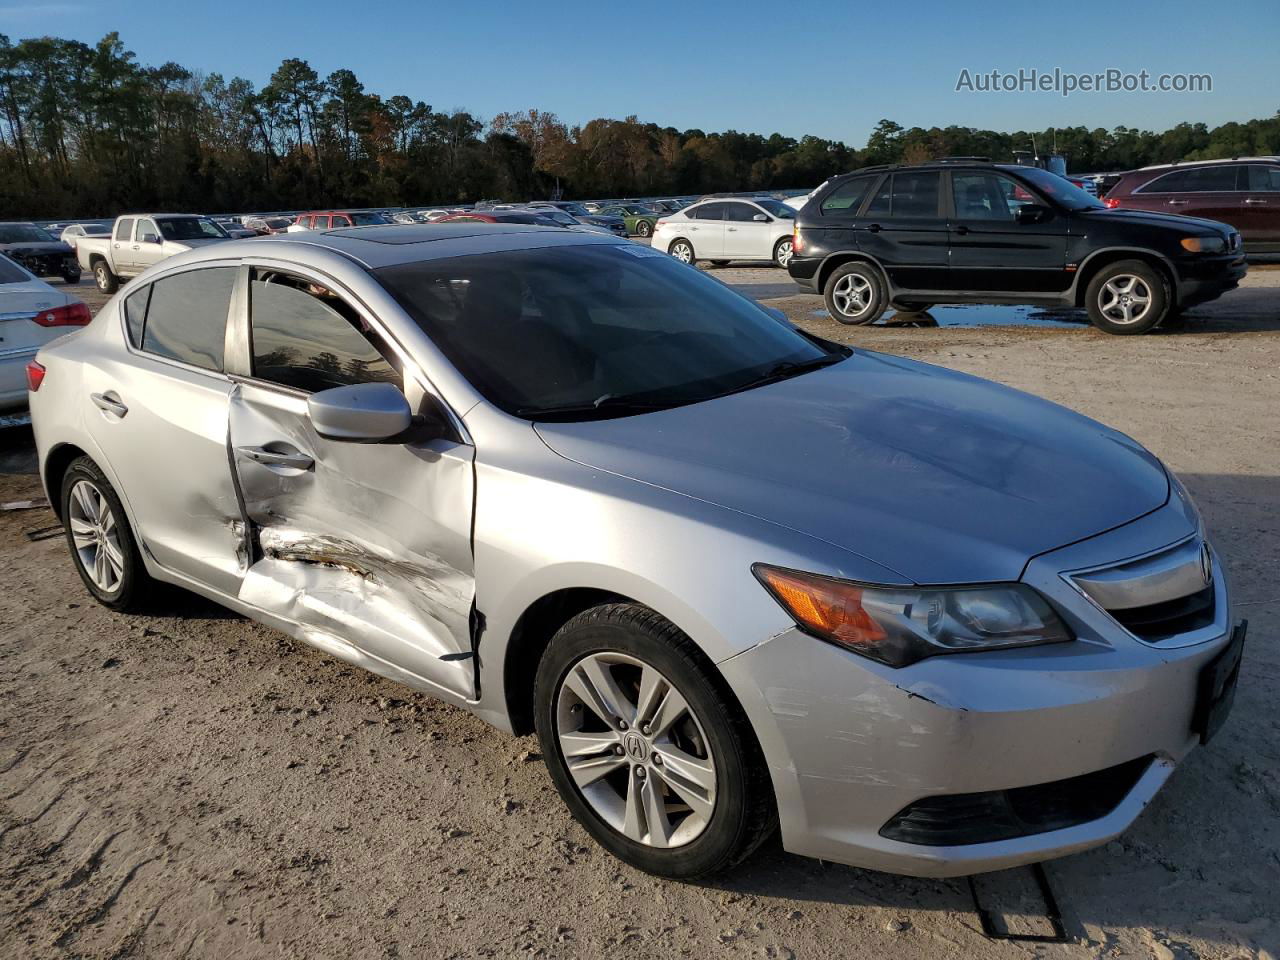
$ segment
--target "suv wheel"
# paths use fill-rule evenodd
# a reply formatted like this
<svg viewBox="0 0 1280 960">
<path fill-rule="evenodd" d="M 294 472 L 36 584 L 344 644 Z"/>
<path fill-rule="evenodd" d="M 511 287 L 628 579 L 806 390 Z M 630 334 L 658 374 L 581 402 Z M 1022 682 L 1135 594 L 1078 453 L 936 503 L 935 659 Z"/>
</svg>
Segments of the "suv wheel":
<svg viewBox="0 0 1280 960">
<path fill-rule="evenodd" d="M 668 251 L 673 257 L 681 262 L 692 265 L 695 261 L 695 255 L 692 245 L 686 240 L 680 239 L 673 242 Z"/>
<path fill-rule="evenodd" d="M 776 243 L 773 253 L 773 260 L 780 267 L 786 269 L 793 255 L 793 243 L 792 238 L 788 237 L 780 240 Z"/>
<path fill-rule="evenodd" d="M 883 313 L 887 299 L 884 282 L 878 270 L 869 263 L 855 262 L 838 266 L 829 277 L 824 287 L 824 298 L 827 309 L 833 318 L 844 324 L 859 325 L 872 323 Z"/>
<path fill-rule="evenodd" d="M 99 290 L 106 294 L 113 294 L 119 289 L 119 282 L 107 263 L 103 260 L 99 260 L 94 266 L 94 275 L 96 284 Z"/>
<path fill-rule="evenodd" d="M 535 684 L 536 724 L 541 747 L 557 790 L 573 815 L 603 847 L 628 864 L 651 873 L 672 878 L 694 878 L 732 867 L 750 854 L 771 833 L 776 821 L 771 783 L 752 729 L 721 679 L 689 638 L 655 612 L 635 604 L 611 604 L 587 610 L 566 623 L 551 641 L 539 664 Z"/>
<path fill-rule="evenodd" d="M 61 490 L 62 519 L 67 540 L 78 572 L 86 587 L 99 602 L 113 610 L 128 611 L 139 609 L 153 582 L 146 571 L 120 500 L 110 483 L 90 457 L 80 457 L 73 462 L 64 475 Z"/>
<path fill-rule="evenodd" d="M 1163 320 L 1169 311 L 1169 297 L 1164 278 L 1156 269 L 1143 261 L 1125 260 L 1106 266 L 1091 280 L 1086 293 L 1086 304 L 1091 321 L 1098 328 L 1109 333 L 1127 335 L 1144 333 L 1153 328 Z"/>
</svg>

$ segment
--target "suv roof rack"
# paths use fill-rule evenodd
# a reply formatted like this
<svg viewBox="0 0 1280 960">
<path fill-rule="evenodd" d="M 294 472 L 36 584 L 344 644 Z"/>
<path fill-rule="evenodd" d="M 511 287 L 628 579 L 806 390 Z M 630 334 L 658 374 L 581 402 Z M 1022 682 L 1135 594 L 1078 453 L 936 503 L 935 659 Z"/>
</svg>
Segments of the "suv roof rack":
<svg viewBox="0 0 1280 960">
<path fill-rule="evenodd" d="M 1182 166 L 1205 165 L 1220 163 L 1257 161 L 1262 162 L 1275 162 L 1280 161 L 1280 156 L 1272 155 L 1261 155 L 1257 156 L 1236 156 L 1202 160 L 1189 160 L 1173 161 L 1166 163 L 1148 165 L 1138 169 L 1149 170 Z"/>
</svg>

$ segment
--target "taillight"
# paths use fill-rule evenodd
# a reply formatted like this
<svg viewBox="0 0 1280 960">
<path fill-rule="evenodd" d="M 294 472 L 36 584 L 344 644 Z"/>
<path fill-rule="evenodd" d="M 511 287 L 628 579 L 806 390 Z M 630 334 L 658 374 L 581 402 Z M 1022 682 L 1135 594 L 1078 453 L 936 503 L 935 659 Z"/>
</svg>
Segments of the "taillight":
<svg viewBox="0 0 1280 960">
<path fill-rule="evenodd" d="M 1118 208 L 1120 205 L 1120 201 L 1116 198 L 1106 198 L 1102 201 L 1106 207 L 1112 209 Z"/>
<path fill-rule="evenodd" d="M 799 227 L 795 226 L 793 229 L 793 236 L 792 251 L 793 255 L 803 252 L 803 240 L 801 231 Z"/>
<path fill-rule="evenodd" d="M 38 391 L 42 383 L 46 373 L 46 368 L 41 364 L 35 360 L 31 360 L 26 365 L 26 371 L 27 387 L 30 392 L 34 392 Z"/>
<path fill-rule="evenodd" d="M 76 326 L 83 326 L 89 324 L 92 318 L 90 311 L 86 304 L 82 302 L 78 302 L 48 310 L 42 311 L 33 318 L 36 323 L 45 327 Z"/>
</svg>

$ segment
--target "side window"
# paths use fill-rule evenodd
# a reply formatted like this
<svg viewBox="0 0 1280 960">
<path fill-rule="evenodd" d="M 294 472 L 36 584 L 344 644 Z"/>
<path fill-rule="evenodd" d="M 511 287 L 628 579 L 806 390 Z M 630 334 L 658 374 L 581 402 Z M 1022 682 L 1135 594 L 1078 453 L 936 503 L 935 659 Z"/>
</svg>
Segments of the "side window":
<svg viewBox="0 0 1280 960">
<path fill-rule="evenodd" d="M 141 242 L 159 242 L 161 238 L 160 233 L 154 221 L 144 219 L 138 221 L 137 234 L 137 239 Z"/>
<path fill-rule="evenodd" d="M 119 220 L 116 225 L 114 237 L 115 241 L 127 241 L 131 239 L 134 220 L 130 218 Z"/>
<path fill-rule="evenodd" d="M 721 203 L 709 203 L 701 206 L 696 209 L 696 218 L 700 220 L 723 220 L 725 204 Z"/>
<path fill-rule="evenodd" d="M 152 289 L 149 285 L 128 296 L 124 303 L 125 317 L 129 340 L 132 346 L 137 349 L 142 348 L 146 312 Z"/>
<path fill-rule="evenodd" d="M 1280 192 L 1280 167 L 1267 167 L 1256 163 L 1243 167 L 1241 179 L 1245 184 L 1244 189 L 1251 193 L 1262 192 Z"/>
<path fill-rule="evenodd" d="M 724 219 L 733 222 L 752 222 L 755 215 L 762 212 L 753 206 L 749 204 L 737 202 L 732 202 L 724 205 L 725 209 Z"/>
<path fill-rule="evenodd" d="M 1134 192 L 1151 193 L 1161 193 L 1180 192 L 1186 189 L 1188 178 L 1189 170 L 1181 170 L 1167 174 L 1152 181 Z"/>
<path fill-rule="evenodd" d="M 351 226 L 352 222 L 350 217 L 345 215 L 333 215 L 331 218 L 331 224 L 333 228 L 338 228 L 346 226 Z"/>
<path fill-rule="evenodd" d="M 357 383 L 388 382 L 402 385 L 402 375 L 390 358 L 395 355 L 374 345 L 377 338 L 357 312 L 326 287 L 289 274 L 257 270 L 250 287 L 250 325 L 254 376 L 259 379 L 310 392 Z"/>
<path fill-rule="evenodd" d="M 236 271 L 235 267 L 214 267 L 193 270 L 152 282 L 142 337 L 142 350 L 214 371 L 222 370 L 225 327 Z"/>
<path fill-rule="evenodd" d="M 870 217 L 889 217 L 891 213 L 891 207 L 893 176 L 887 175 L 882 178 L 877 185 L 873 196 L 866 210 L 864 215 Z"/>
<path fill-rule="evenodd" d="M 993 174 L 979 173 L 958 173 L 952 175 L 955 212 L 958 219 L 967 220 L 988 220 L 1014 222 L 1016 208 L 1034 200 L 1026 190 L 1009 178 Z"/>
<path fill-rule="evenodd" d="M 821 205 L 821 210 L 824 215 L 829 214 L 835 215 L 856 213 L 874 182 L 875 177 L 857 177 L 842 184 L 825 197 Z"/>
<path fill-rule="evenodd" d="M 938 210 L 940 175 L 936 172 L 900 172 L 893 175 L 891 216 L 895 218 L 900 217 L 935 218 L 939 216 Z"/>
<path fill-rule="evenodd" d="M 1237 168 L 1234 164 L 1217 166 L 1203 167 L 1187 171 L 1190 175 L 1189 184 L 1183 189 L 1195 192 L 1217 192 L 1232 191 L 1236 190 Z"/>
</svg>

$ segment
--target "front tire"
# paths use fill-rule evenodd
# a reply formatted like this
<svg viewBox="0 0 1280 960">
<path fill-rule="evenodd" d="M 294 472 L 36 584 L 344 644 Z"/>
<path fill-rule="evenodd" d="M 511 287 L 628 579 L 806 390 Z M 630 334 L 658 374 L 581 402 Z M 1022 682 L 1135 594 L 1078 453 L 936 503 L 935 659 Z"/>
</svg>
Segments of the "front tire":
<svg viewBox="0 0 1280 960">
<path fill-rule="evenodd" d="M 833 318 L 846 325 L 864 325 L 876 321 L 884 311 L 888 298 L 884 281 L 878 269 L 869 263 L 853 262 L 838 266 L 828 278 L 824 286 L 824 299 L 827 309 Z"/>
<path fill-rule="evenodd" d="M 729 869 L 750 855 L 771 833 L 777 821 L 771 784 L 754 732 L 720 676 L 690 639 L 658 614 L 638 605 L 622 603 L 595 607 L 574 617 L 556 633 L 540 661 L 535 682 L 535 724 L 553 782 L 571 813 L 606 850 L 636 868 L 667 878 L 690 879 Z"/>
<path fill-rule="evenodd" d="M 1147 332 L 1162 322 L 1170 310 L 1170 295 L 1164 278 L 1157 269 L 1140 260 L 1124 260 L 1102 268 L 1089 284 L 1086 293 L 1086 305 L 1091 322 L 1105 332 L 1121 335 L 1134 335 Z"/>
<path fill-rule="evenodd" d="M 78 266 L 77 267 L 64 269 L 60 274 L 64 282 L 69 285 L 79 284 L 82 276 L 82 273 Z"/>
<path fill-rule="evenodd" d="M 119 288 L 119 280 L 104 260 L 99 260 L 94 266 L 94 276 L 97 287 L 103 294 L 114 294 Z"/>
<path fill-rule="evenodd" d="M 696 262 L 694 250 L 690 242 L 683 239 L 678 239 L 671 244 L 668 251 L 670 255 L 681 262 L 692 265 Z"/>
<path fill-rule="evenodd" d="M 139 610 L 152 590 L 153 582 L 145 568 L 119 497 L 97 465 L 88 457 L 80 457 L 71 463 L 63 477 L 61 488 L 61 513 L 65 534 L 77 571 L 89 592 L 102 604 L 111 609 L 124 612 Z"/>
</svg>

